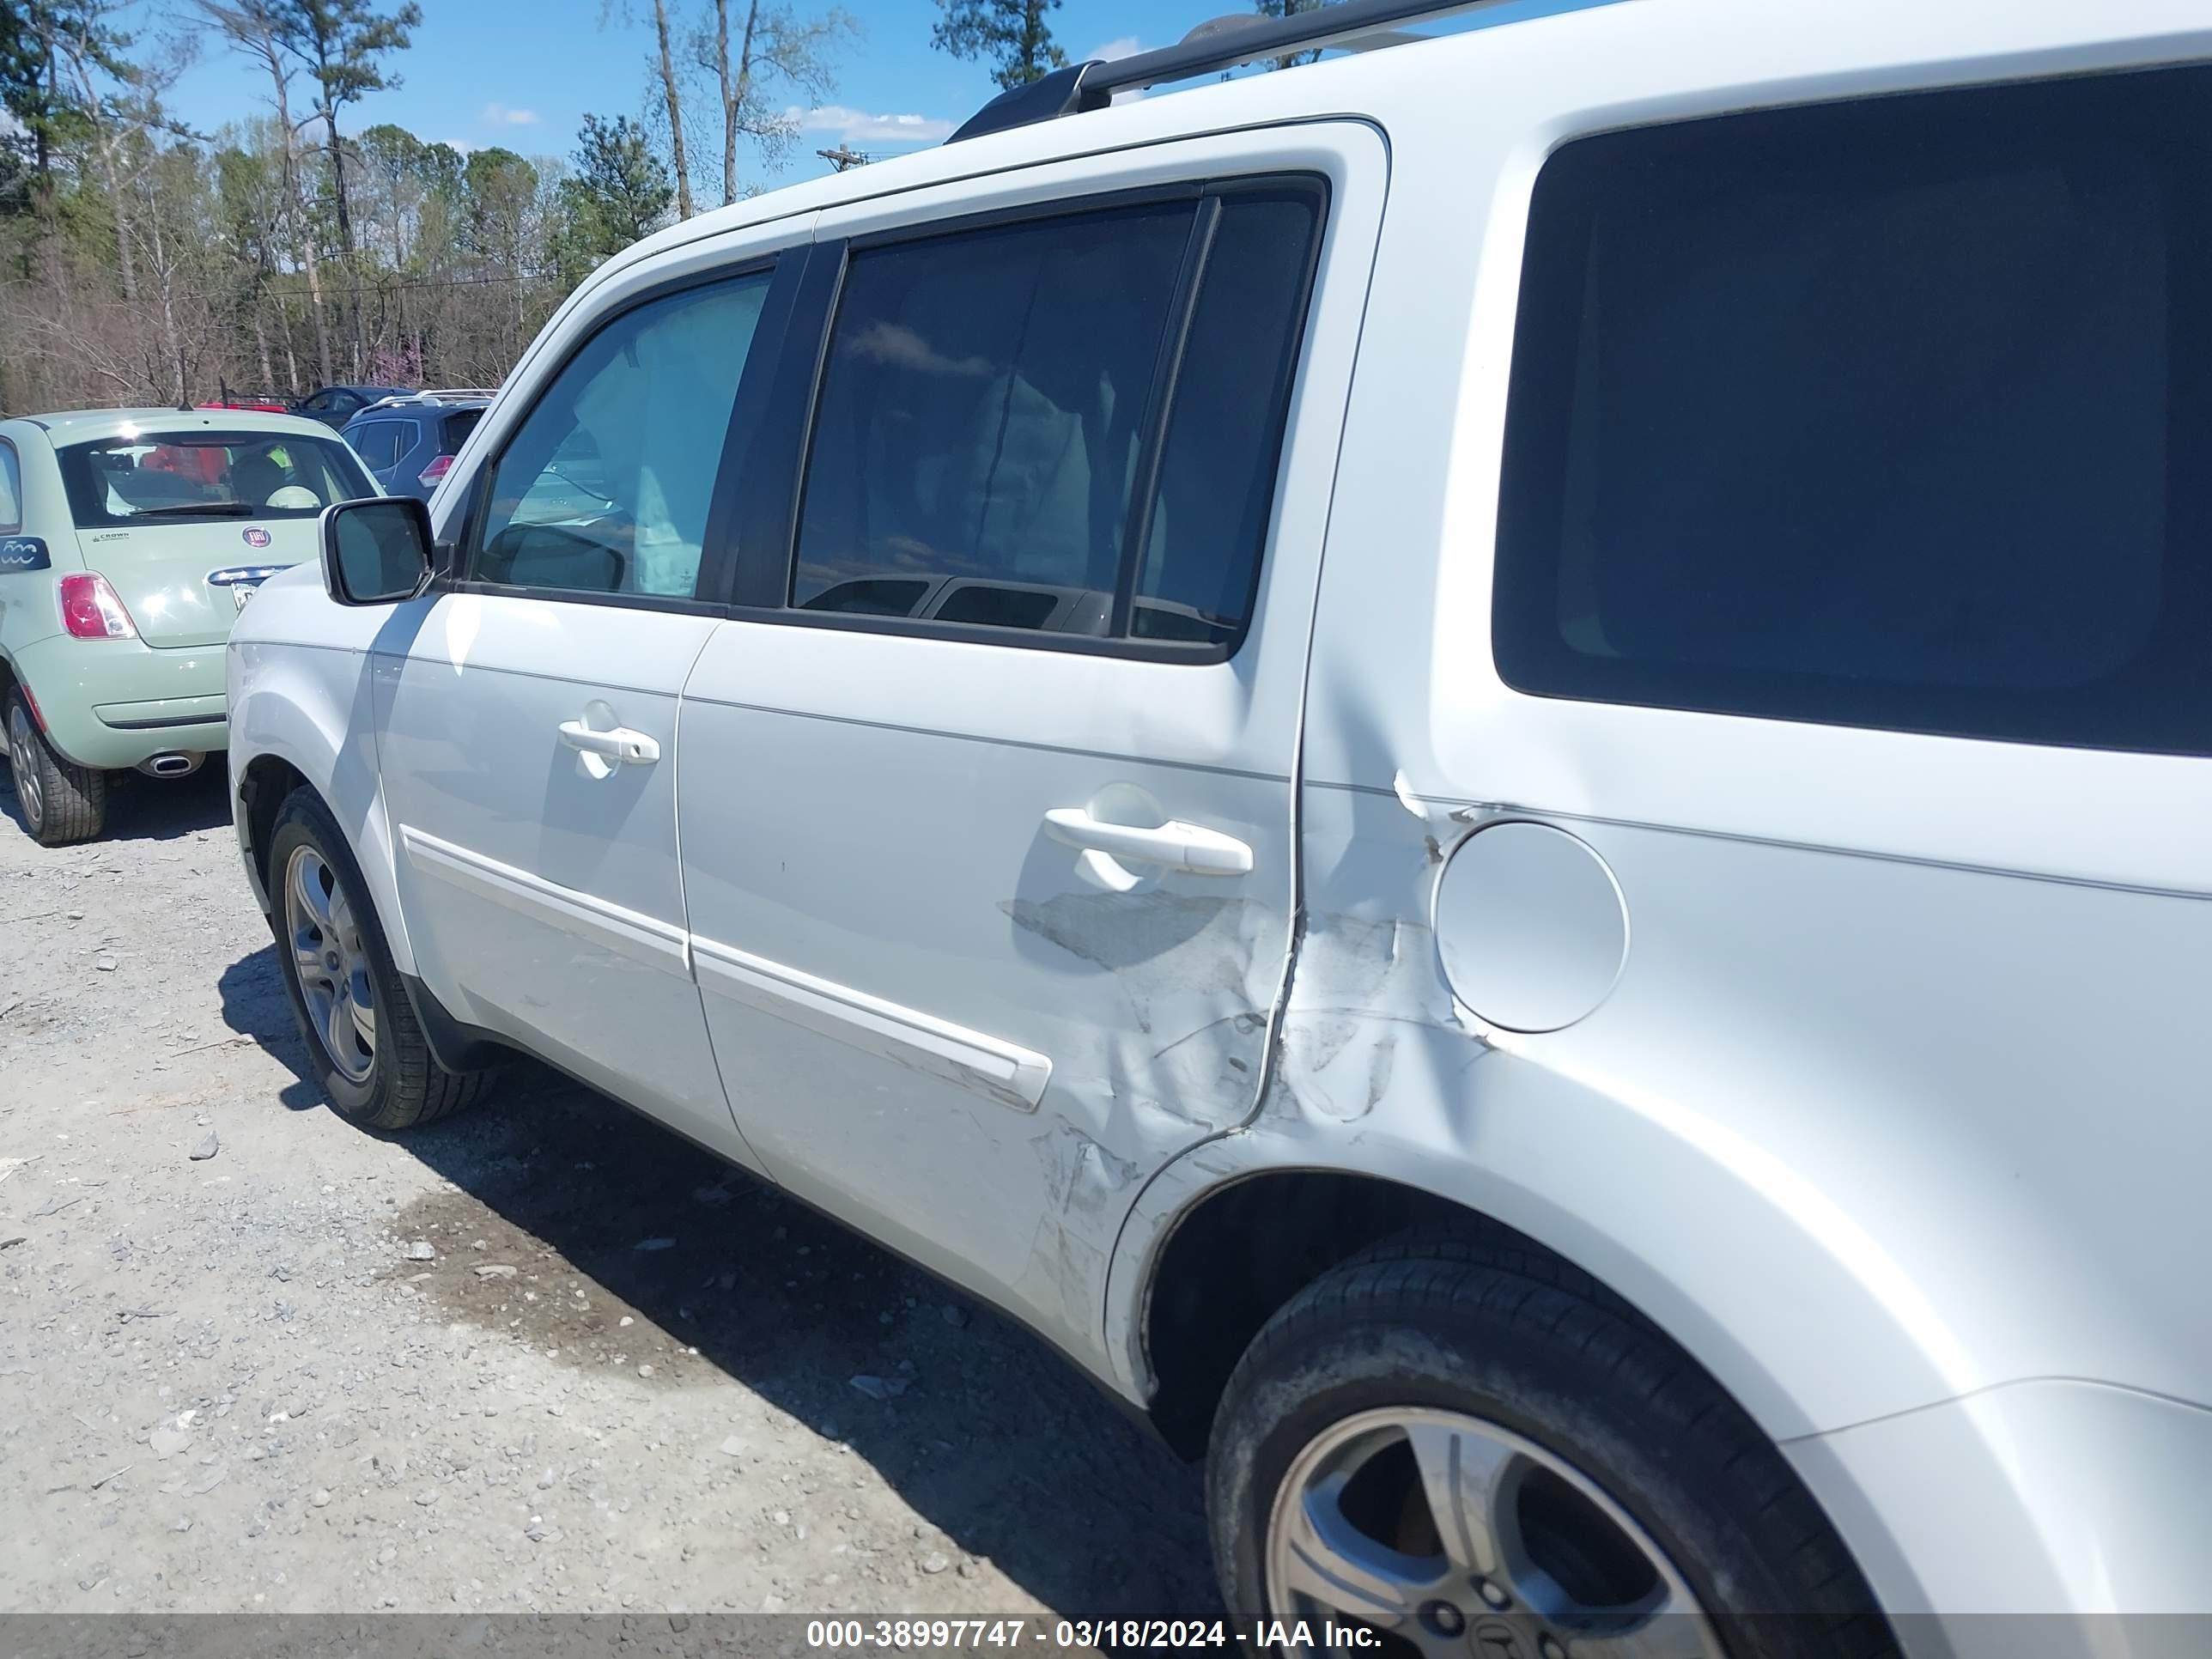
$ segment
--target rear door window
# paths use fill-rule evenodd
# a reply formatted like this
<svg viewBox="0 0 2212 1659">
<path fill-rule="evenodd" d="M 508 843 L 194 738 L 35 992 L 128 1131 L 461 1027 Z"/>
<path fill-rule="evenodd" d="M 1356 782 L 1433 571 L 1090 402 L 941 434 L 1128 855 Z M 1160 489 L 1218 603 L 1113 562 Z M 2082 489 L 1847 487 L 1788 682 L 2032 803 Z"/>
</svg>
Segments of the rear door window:
<svg viewBox="0 0 2212 1659">
<path fill-rule="evenodd" d="M 1023 634 L 1146 641 L 1150 647 L 1225 653 L 1247 622 L 1272 510 L 1280 435 L 1307 303 L 1322 203 L 1319 186 L 1293 180 L 1243 185 L 856 248 L 846 270 L 811 439 L 788 603 L 800 610 L 990 630 L 1010 644 Z"/>
<path fill-rule="evenodd" d="M 1101 633 L 1120 556 L 1127 504 L 1162 338 L 1188 236 L 1193 207 L 1188 200 L 1029 223 L 855 252 L 847 271 L 817 417 L 791 598 L 798 607 L 875 609 L 890 592 L 884 579 L 918 574 L 951 579 L 937 600 L 958 619 L 1024 629 L 1060 624 Z"/>
<path fill-rule="evenodd" d="M 13 444 L 0 439 L 0 533 L 15 533 L 21 529 L 21 489 L 19 460 Z"/>
<path fill-rule="evenodd" d="M 371 468 L 387 471 L 413 442 L 414 432 L 411 423 L 395 421 L 363 422 L 349 428 L 344 435 L 348 442 Z"/>
<path fill-rule="evenodd" d="M 2212 442 L 2212 70 L 2196 67 L 1898 96 L 1636 129 L 1571 143 L 1547 161 L 1534 192 L 1511 385 L 1498 539 L 1493 644 L 1507 683 L 1538 695 L 2049 744 L 2212 755 L 2212 474 L 2199 461 Z"/>
</svg>

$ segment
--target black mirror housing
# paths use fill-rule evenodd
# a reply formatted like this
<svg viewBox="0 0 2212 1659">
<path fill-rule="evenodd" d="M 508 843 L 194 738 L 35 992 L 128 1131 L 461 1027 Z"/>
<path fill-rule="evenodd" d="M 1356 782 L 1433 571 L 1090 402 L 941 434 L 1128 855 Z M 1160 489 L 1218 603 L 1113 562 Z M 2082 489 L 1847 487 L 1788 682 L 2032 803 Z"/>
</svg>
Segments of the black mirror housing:
<svg viewBox="0 0 2212 1659">
<path fill-rule="evenodd" d="M 433 537 L 427 504 L 411 497 L 380 497 L 338 502 L 323 510 L 319 527 L 323 578 L 328 595 L 339 605 L 362 606 L 395 603 L 416 597 L 426 588 L 433 574 Z"/>
</svg>

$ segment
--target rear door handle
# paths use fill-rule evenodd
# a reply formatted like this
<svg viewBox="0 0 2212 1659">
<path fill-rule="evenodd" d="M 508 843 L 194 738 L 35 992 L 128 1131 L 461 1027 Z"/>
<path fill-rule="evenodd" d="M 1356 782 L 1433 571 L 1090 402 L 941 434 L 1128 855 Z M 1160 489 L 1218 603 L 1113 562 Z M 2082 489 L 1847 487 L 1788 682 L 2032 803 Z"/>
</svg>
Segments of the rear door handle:
<svg viewBox="0 0 2212 1659">
<path fill-rule="evenodd" d="M 562 722 L 558 729 L 562 742 L 571 749 L 618 763 L 652 764 L 660 758 L 660 747 L 653 737 L 621 726 L 605 730 L 592 729 L 580 720 Z"/>
<path fill-rule="evenodd" d="M 1250 873 L 1254 857 L 1249 845 L 1214 829 L 1176 820 L 1156 827 L 1133 826 L 1097 820 L 1085 808 L 1064 808 L 1049 810 L 1045 816 L 1045 833 L 1062 843 L 1127 862 L 1151 865 L 1189 874 L 1230 877 Z"/>
</svg>

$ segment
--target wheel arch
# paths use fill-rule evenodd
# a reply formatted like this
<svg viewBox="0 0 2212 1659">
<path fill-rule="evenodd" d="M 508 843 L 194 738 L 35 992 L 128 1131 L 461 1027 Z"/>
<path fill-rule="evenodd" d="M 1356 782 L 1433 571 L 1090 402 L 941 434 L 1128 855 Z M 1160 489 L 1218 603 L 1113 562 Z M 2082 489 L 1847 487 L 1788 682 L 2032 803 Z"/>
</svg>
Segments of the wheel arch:
<svg viewBox="0 0 2212 1659">
<path fill-rule="evenodd" d="M 1314 1168 L 1280 1168 L 1251 1172 L 1207 1188 L 1171 1222 L 1150 1262 L 1142 1307 L 1143 1350 L 1153 1383 L 1148 1407 L 1154 1426 L 1177 1454 L 1194 1460 L 1204 1454 L 1214 1412 L 1237 1360 L 1270 1316 L 1321 1275 L 1391 1233 L 1421 1225 L 1487 1221 L 1428 1192 L 1378 1177 Z M 1276 1225 L 1285 1215 L 1297 1218 L 1285 1237 Z"/>
<path fill-rule="evenodd" d="M 339 657 L 359 666 L 359 683 L 348 703 L 339 703 L 337 690 L 307 674 L 290 674 L 264 649 L 244 674 L 232 667 L 232 774 L 234 815 L 257 900 L 266 914 L 270 903 L 265 865 L 270 826 L 291 789 L 303 787 L 314 793 L 335 818 L 361 871 L 396 965 L 402 975 L 415 975 L 415 960 L 398 891 L 393 846 L 374 757 L 367 658 Z M 317 651 L 317 658 L 340 654 Z"/>
<path fill-rule="evenodd" d="M 1628 1122 L 1575 1123 L 1562 1100 L 1553 1134 L 1481 1152 L 1376 1122 L 1315 1124 L 1278 1100 L 1250 1127 L 1192 1148 L 1150 1182 L 1125 1224 L 1109 1273 L 1104 1322 L 1109 1355 L 1126 1390 L 1146 1403 L 1163 1436 L 1182 1449 L 1200 1446 L 1234 1359 L 1267 1318 L 1306 1284 L 1387 1234 L 1417 1225 L 1454 1224 L 1567 1276 L 1653 1328 L 1708 1373 L 1778 1443 L 1952 1397 L 1987 1379 L 1968 1374 L 1930 1310 L 1895 1296 L 1895 1285 L 1790 1202 L 1798 1194 L 1761 1189 L 1681 1138 L 1634 1135 Z M 1595 1193 L 1577 1175 L 1608 1133 L 1617 1137 L 1608 1158 L 1628 1160 L 1656 1198 L 1641 1210 Z"/>
</svg>

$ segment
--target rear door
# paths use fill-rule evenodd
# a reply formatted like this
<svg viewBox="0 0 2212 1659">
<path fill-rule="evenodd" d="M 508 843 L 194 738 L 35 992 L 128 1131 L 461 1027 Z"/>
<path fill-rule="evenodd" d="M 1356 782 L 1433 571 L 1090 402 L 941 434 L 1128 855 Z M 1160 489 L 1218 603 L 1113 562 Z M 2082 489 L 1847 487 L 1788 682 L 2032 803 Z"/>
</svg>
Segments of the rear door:
<svg viewBox="0 0 2212 1659">
<path fill-rule="evenodd" d="M 678 796 L 696 969 L 738 1121 L 779 1181 L 1073 1344 L 1094 1340 L 1105 1252 L 1143 1180 L 1175 1152 L 1251 1112 L 1290 946 L 1297 892 L 1292 807 L 1304 662 L 1337 436 L 1382 189 L 1383 150 L 1372 130 L 1347 124 L 1208 139 L 846 207 L 823 216 L 807 283 L 829 321 L 818 388 L 811 364 L 790 404 L 813 417 L 801 469 L 783 455 L 757 473 L 753 509 L 781 525 L 746 544 L 733 618 L 715 631 L 686 685 Z"/>
<path fill-rule="evenodd" d="M 506 1037 L 733 1158 L 751 1162 L 733 1130 L 690 975 L 677 852 L 678 692 L 720 614 L 712 597 L 733 456 L 732 414 L 775 277 L 772 250 L 722 244 L 617 301 L 548 347 L 566 360 L 522 411 L 507 415 L 472 483 L 454 580 L 400 611 L 379 641 L 374 678 L 381 769 L 417 965 L 429 988 L 461 1018 Z"/>
</svg>

